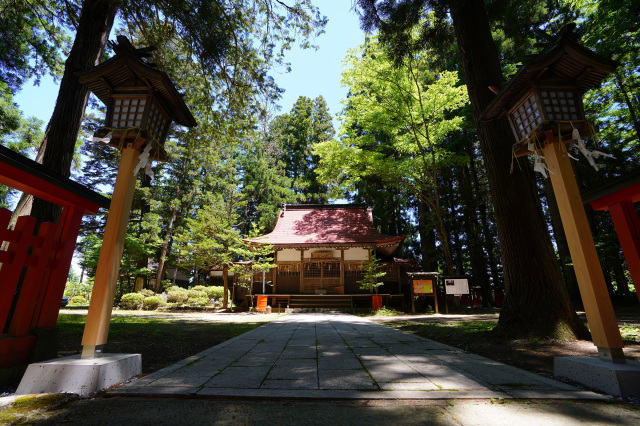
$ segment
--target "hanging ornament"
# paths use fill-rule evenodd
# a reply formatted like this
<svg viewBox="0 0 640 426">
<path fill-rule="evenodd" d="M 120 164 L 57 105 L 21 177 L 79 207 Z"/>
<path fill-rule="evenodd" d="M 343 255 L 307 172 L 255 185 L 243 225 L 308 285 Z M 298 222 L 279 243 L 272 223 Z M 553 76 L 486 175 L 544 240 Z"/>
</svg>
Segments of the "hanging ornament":
<svg viewBox="0 0 640 426">
<path fill-rule="evenodd" d="M 92 142 L 99 142 L 108 143 L 111 141 L 112 137 L 112 132 L 110 132 L 104 137 L 100 138 L 93 136 L 95 137 L 89 138 L 85 138 L 85 141 Z"/>
<path fill-rule="evenodd" d="M 578 129 L 574 127 L 572 122 L 573 131 L 572 138 L 576 140 L 573 145 L 584 155 L 591 166 L 598 172 L 599 168 L 594 160 L 602 156 L 613 158 L 616 158 L 611 155 L 604 153 L 600 151 L 596 150 L 588 150 L 585 145 L 581 137 Z"/>
<path fill-rule="evenodd" d="M 548 168 L 544 162 L 544 157 L 540 156 L 537 152 L 534 155 L 534 171 L 541 173 L 545 179 L 548 177 L 547 170 L 551 173 Z"/>
<path fill-rule="evenodd" d="M 142 153 L 138 157 L 140 160 L 133 172 L 135 176 L 141 168 L 145 168 L 146 174 L 153 180 L 155 175 L 151 172 L 149 159 L 150 152 L 152 148 L 152 144 L 150 141 L 146 146 Z"/>
</svg>

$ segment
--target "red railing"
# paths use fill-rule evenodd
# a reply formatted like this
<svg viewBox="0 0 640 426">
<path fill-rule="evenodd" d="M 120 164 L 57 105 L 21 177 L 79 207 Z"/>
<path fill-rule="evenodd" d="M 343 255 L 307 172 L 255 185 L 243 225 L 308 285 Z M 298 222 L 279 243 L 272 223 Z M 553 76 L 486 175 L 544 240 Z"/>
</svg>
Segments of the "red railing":
<svg viewBox="0 0 640 426">
<path fill-rule="evenodd" d="M 0 183 L 63 207 L 59 224 L 43 223 L 35 235 L 36 219 L 29 216 L 19 217 L 13 229 L 8 229 L 12 212 L 6 209 L 0 209 L 0 246 L 6 246 L 6 250 L 0 250 L 0 329 L 3 333 L 0 339 L 0 368 L 23 364 L 28 361 L 36 343 L 36 330 L 55 327 L 83 214 L 96 214 L 100 207 L 108 208 L 109 202 L 107 198 L 49 170 L 31 160 L 0 146 Z"/>
</svg>

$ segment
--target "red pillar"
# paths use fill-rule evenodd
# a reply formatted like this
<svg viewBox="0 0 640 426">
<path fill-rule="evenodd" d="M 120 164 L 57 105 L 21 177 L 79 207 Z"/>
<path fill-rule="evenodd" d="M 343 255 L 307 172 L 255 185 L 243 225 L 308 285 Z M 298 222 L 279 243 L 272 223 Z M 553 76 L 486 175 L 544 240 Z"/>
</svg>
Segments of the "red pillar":
<svg viewBox="0 0 640 426">
<path fill-rule="evenodd" d="M 623 201 L 608 206 L 627 264 L 638 297 L 640 300 L 640 222 L 633 203 L 629 201 Z"/>
</svg>

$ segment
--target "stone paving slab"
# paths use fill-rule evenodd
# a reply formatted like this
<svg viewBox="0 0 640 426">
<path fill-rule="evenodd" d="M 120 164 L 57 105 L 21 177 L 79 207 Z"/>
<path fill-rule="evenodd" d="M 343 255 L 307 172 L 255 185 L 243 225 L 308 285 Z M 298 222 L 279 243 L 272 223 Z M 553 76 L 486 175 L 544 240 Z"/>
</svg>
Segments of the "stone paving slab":
<svg viewBox="0 0 640 426">
<path fill-rule="evenodd" d="M 307 399 L 486 399 L 495 398 L 576 399 L 604 399 L 604 396 L 549 379 L 432 341 L 347 314 L 308 313 L 287 315 L 163 369 L 116 389 L 110 390 L 109 394 L 144 396 L 190 395 L 204 397 L 300 398 Z"/>
</svg>

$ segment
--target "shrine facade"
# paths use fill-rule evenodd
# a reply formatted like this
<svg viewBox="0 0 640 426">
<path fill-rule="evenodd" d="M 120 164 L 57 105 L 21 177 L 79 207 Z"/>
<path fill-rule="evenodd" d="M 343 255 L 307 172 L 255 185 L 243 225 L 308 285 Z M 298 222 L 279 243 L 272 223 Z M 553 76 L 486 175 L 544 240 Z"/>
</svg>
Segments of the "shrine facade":
<svg viewBox="0 0 640 426">
<path fill-rule="evenodd" d="M 271 283 L 268 293 L 289 294 L 352 294 L 363 293 L 357 282 L 363 278 L 362 269 L 371 254 L 384 261 L 384 271 L 388 273 L 382 280 L 385 284 L 379 288 L 379 293 L 396 294 L 403 293 L 402 284 L 406 282 L 406 270 L 416 270 L 417 263 L 394 258 L 394 253 L 405 237 L 387 235 L 376 231 L 373 222 L 372 210 L 364 205 L 350 204 L 337 204 L 333 205 L 284 205 L 273 232 L 248 241 L 257 244 L 269 244 L 275 249 L 274 262 L 277 266 L 264 278 Z M 254 279 L 254 293 L 262 293 L 262 274 L 257 274 Z"/>
</svg>

